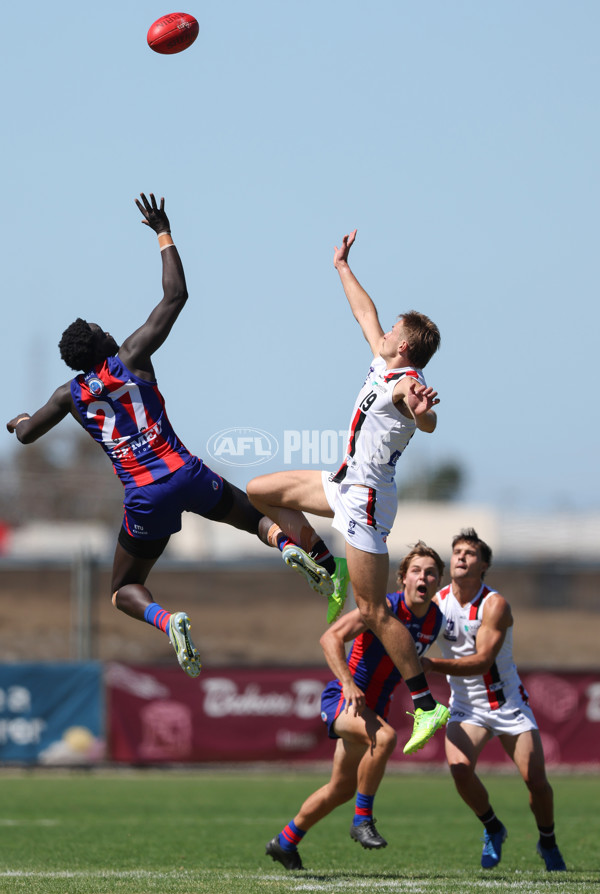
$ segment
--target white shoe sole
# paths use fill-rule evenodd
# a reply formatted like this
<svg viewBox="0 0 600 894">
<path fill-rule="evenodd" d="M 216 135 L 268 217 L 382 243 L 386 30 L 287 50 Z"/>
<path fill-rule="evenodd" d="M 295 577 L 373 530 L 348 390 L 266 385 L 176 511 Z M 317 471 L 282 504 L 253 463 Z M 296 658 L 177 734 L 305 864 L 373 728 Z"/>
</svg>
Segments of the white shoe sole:
<svg viewBox="0 0 600 894">
<path fill-rule="evenodd" d="M 169 623 L 169 639 L 176 653 L 179 664 L 188 676 L 195 678 L 200 674 L 202 667 L 199 654 L 191 638 L 190 633 L 191 624 L 188 616 L 182 612 L 172 614 Z"/>
<path fill-rule="evenodd" d="M 305 551 L 294 545 L 288 545 L 282 552 L 284 562 L 290 567 L 302 575 L 314 591 L 328 598 L 334 592 L 334 584 L 330 576 L 326 570 L 312 559 L 308 555 Z"/>
</svg>

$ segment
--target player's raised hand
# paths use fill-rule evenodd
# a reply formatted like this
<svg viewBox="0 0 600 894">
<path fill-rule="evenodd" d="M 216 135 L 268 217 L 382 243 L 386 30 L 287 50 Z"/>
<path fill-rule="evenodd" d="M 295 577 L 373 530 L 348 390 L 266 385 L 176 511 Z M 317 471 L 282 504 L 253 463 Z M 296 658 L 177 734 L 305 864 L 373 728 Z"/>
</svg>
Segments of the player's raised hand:
<svg viewBox="0 0 600 894">
<path fill-rule="evenodd" d="M 440 402 L 437 396 L 438 392 L 431 387 L 424 386 L 417 382 L 413 382 L 405 398 L 405 402 L 415 417 L 421 416 L 427 412 Z"/>
<path fill-rule="evenodd" d="M 357 231 L 356 228 L 351 234 L 343 236 L 342 244 L 339 249 L 336 245 L 334 252 L 334 266 L 337 268 L 340 263 L 347 262 L 350 248 L 355 240 Z"/>
<path fill-rule="evenodd" d="M 164 210 L 164 197 L 160 201 L 160 207 L 157 206 L 156 200 L 154 194 L 150 193 L 150 202 L 144 193 L 140 193 L 142 203 L 137 199 L 134 200 L 143 217 L 142 223 L 152 228 L 157 235 L 164 233 L 170 233 L 170 224 L 167 216 Z"/>
<path fill-rule="evenodd" d="M 20 422 L 30 418 L 30 415 L 27 413 L 20 413 L 7 423 L 6 427 L 9 433 L 14 433 L 17 425 Z"/>
</svg>

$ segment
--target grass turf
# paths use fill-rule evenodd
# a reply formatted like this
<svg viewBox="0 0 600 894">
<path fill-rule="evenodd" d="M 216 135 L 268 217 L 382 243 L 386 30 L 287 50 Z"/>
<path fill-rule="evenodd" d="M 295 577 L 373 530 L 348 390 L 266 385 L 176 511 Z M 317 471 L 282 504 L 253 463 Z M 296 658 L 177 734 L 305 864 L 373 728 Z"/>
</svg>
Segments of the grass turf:
<svg viewBox="0 0 600 894">
<path fill-rule="evenodd" d="M 471 894 L 475 892 L 600 892 L 599 831 L 600 776 L 553 776 L 559 842 L 569 873 L 547 873 L 535 850 L 537 836 L 524 785 L 519 777 L 482 773 L 496 811 L 510 832 L 499 867 L 486 873 L 479 867 L 481 826 L 458 797 L 447 774 L 387 775 L 375 802 L 378 827 L 390 844 L 384 851 L 367 852 L 349 838 L 352 803 L 339 808 L 309 832 L 300 847 L 306 871 L 290 874 L 264 854 L 265 843 L 291 819 L 304 798 L 327 779 L 327 773 L 280 771 L 140 771 L 73 773 L 26 771 L 0 775 L 0 892 L 38 894 L 198 894 L 290 894 L 294 892 L 410 892 L 414 894 Z"/>
</svg>

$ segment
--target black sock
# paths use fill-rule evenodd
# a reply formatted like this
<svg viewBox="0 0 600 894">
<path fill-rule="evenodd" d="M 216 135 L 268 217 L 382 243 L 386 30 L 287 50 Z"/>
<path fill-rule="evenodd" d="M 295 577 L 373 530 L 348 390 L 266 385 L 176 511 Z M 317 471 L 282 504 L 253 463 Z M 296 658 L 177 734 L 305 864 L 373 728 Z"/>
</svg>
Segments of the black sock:
<svg viewBox="0 0 600 894">
<path fill-rule="evenodd" d="M 483 824 L 486 830 L 490 834 L 495 834 L 500 832 L 502 828 L 502 824 L 495 815 L 494 811 L 491 807 L 486 813 L 478 817 Z"/>
<path fill-rule="evenodd" d="M 325 569 L 330 575 L 334 574 L 336 567 L 334 558 L 325 544 L 322 540 L 318 540 L 313 546 L 308 553 L 311 558 Z"/>
<path fill-rule="evenodd" d="M 540 846 L 546 849 L 550 849 L 556 846 L 556 840 L 554 832 L 554 824 L 547 827 L 537 825 L 540 835 Z"/>
<path fill-rule="evenodd" d="M 416 676 L 406 680 L 406 684 L 410 691 L 415 709 L 419 708 L 425 711 L 435 710 L 436 702 L 429 689 L 424 672 Z"/>
</svg>

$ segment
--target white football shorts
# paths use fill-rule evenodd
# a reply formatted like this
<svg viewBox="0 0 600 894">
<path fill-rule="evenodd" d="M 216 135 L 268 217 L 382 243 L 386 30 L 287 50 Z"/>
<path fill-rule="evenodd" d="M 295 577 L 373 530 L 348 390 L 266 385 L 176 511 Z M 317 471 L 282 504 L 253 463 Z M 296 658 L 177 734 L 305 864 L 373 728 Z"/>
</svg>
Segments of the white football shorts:
<svg viewBox="0 0 600 894">
<path fill-rule="evenodd" d="M 383 489 L 379 489 L 353 484 L 336 483 L 330 480 L 331 472 L 322 471 L 322 481 L 325 494 L 334 515 L 332 526 L 342 534 L 346 542 L 358 549 L 369 553 L 384 554 L 388 552 L 386 541 L 392 527 L 397 511 L 397 494 L 395 485 Z"/>
<path fill-rule="evenodd" d="M 520 700 L 509 700 L 499 708 L 492 710 L 451 699 L 449 724 L 455 722 L 472 724 L 486 729 L 496 736 L 505 734 L 514 736 L 538 728 L 533 712 L 528 704 Z"/>
</svg>

